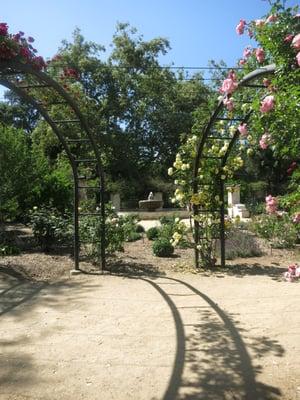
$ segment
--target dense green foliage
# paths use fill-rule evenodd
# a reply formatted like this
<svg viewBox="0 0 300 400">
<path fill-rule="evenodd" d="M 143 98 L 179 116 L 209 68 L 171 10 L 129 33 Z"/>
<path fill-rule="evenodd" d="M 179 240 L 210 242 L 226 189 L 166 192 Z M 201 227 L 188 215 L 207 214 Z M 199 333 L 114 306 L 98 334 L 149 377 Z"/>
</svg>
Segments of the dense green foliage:
<svg viewBox="0 0 300 400">
<path fill-rule="evenodd" d="M 270 240 L 273 247 L 278 248 L 289 248 L 293 247 L 299 241 L 300 237 L 300 230 L 298 226 L 296 226 L 300 224 L 295 224 L 287 214 L 283 214 L 283 215 L 279 217 L 275 215 L 262 215 L 254 219 L 250 227 L 254 233 L 263 238 Z"/>
<path fill-rule="evenodd" d="M 32 187 L 32 183 L 35 177 L 34 164 L 31 156 L 28 139 L 23 131 L 10 127 L 0 126 L 0 219 L 14 218 L 20 215 L 25 208 L 31 206 L 34 197 Z"/>
<path fill-rule="evenodd" d="M 44 207 L 36 207 L 36 205 L 30 213 L 30 225 L 32 229 L 34 236 L 37 241 L 38 245 L 42 248 L 43 251 L 50 251 L 54 244 L 57 245 L 63 244 L 64 245 L 70 245 L 72 242 L 72 234 L 73 230 L 72 225 L 72 221 L 69 215 L 63 215 L 54 208 Z"/>
<path fill-rule="evenodd" d="M 156 240 L 155 240 L 152 246 L 153 254 L 159 257 L 170 257 L 174 252 L 174 247 L 171 245 L 169 240 L 163 237 Z"/>
<path fill-rule="evenodd" d="M 159 235 L 159 228 L 157 227 L 153 227 L 149 228 L 146 232 L 146 235 L 149 241 L 150 240 L 155 240 Z"/>
</svg>

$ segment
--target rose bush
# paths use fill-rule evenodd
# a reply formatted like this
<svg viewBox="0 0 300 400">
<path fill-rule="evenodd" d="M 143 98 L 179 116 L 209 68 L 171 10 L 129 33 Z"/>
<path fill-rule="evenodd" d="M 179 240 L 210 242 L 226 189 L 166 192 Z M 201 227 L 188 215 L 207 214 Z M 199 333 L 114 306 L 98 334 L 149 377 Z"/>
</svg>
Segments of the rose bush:
<svg viewBox="0 0 300 400">
<path fill-rule="evenodd" d="M 220 193 L 220 183 L 229 180 L 233 183 L 238 169 L 243 166 L 245 158 L 253 155 L 257 152 L 272 151 L 273 157 L 279 161 L 290 159 L 293 163 L 299 156 L 299 141 L 300 121 L 298 117 L 300 100 L 299 85 L 300 81 L 299 68 L 299 15 L 296 8 L 286 8 L 277 0 L 272 5 L 269 14 L 258 20 L 247 22 L 242 18 L 235 29 L 238 35 L 246 33 L 257 42 L 257 48 L 247 46 L 239 63 L 243 67 L 242 71 L 230 71 L 220 88 L 219 106 L 223 104 L 223 118 L 216 122 L 210 131 L 209 136 L 215 139 L 202 140 L 202 133 L 208 121 L 197 122 L 191 136 L 182 144 L 172 168 L 168 172 L 174 179 L 176 188 L 172 202 L 196 211 L 195 223 L 200 225 L 199 235 L 207 239 L 195 244 L 200 253 L 203 266 L 212 265 L 216 262 L 213 246 L 214 235 L 218 233 L 219 221 L 213 211 L 219 209 L 224 200 Z M 256 69 L 269 64 L 276 64 L 276 72 L 271 77 L 256 80 L 257 90 L 245 87 L 240 91 L 238 82 L 248 73 Z M 275 214 L 277 203 L 270 194 L 267 204 L 268 212 Z M 199 146 L 203 150 L 198 170 L 192 171 Z M 288 170 L 290 175 L 296 174 L 298 163 Z M 240 125 L 236 124 L 234 120 L 245 120 Z M 219 161 L 226 156 L 225 165 Z M 233 145 L 232 138 L 237 139 Z"/>
</svg>

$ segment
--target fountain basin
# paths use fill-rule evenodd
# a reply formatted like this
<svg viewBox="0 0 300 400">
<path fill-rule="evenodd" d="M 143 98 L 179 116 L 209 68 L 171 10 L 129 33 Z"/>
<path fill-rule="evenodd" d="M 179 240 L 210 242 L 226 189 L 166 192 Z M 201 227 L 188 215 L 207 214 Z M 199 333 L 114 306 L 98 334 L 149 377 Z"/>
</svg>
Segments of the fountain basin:
<svg viewBox="0 0 300 400">
<path fill-rule="evenodd" d="M 163 205 L 163 201 L 159 200 L 143 200 L 139 201 L 139 207 L 141 210 L 150 211 L 154 211 L 162 207 Z"/>
</svg>

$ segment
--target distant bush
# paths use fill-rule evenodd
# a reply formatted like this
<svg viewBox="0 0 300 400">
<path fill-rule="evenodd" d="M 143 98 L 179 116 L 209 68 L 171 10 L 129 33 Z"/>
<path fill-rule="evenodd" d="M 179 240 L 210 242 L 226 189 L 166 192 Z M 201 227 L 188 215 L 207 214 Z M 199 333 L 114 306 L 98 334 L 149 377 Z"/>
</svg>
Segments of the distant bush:
<svg viewBox="0 0 300 400">
<path fill-rule="evenodd" d="M 0 256 L 13 255 L 21 254 L 20 253 L 20 248 L 15 244 L 15 240 L 14 235 L 10 232 L 0 228 Z"/>
<path fill-rule="evenodd" d="M 35 238 L 44 251 L 49 251 L 54 244 L 70 244 L 72 240 L 72 232 L 73 230 L 71 220 L 68 215 L 64 215 L 58 212 L 56 209 L 47 207 L 34 207 L 30 214 L 30 224 Z"/>
<path fill-rule="evenodd" d="M 259 244 L 258 239 L 251 232 L 233 227 L 227 234 L 226 244 L 225 251 L 225 255 L 226 259 L 234 259 L 239 257 L 243 258 L 260 256 L 262 255 L 262 251 Z"/>
<path fill-rule="evenodd" d="M 155 240 L 152 247 L 153 252 L 155 256 L 162 257 L 170 257 L 174 252 L 174 248 L 168 240 L 164 238 L 160 238 L 156 240 Z"/>
<path fill-rule="evenodd" d="M 158 238 L 160 232 L 159 228 L 155 227 L 154 227 L 147 229 L 146 235 L 149 240 L 156 240 L 154 239 Z"/>
<path fill-rule="evenodd" d="M 136 232 L 132 232 L 128 234 L 127 234 L 126 238 L 126 242 L 133 242 L 138 240 L 142 237 L 140 233 Z"/>
<path fill-rule="evenodd" d="M 278 215 L 269 215 L 265 214 L 253 219 L 253 220 L 249 227 L 257 236 L 267 239 L 271 242 L 273 247 L 278 248 L 290 248 L 294 246 L 297 241 L 298 236 L 297 231 L 297 227 L 288 214 L 280 216 Z"/>
<path fill-rule="evenodd" d="M 140 224 L 137 224 L 136 227 L 136 232 L 139 233 L 144 233 L 145 231 L 144 227 Z"/>
</svg>

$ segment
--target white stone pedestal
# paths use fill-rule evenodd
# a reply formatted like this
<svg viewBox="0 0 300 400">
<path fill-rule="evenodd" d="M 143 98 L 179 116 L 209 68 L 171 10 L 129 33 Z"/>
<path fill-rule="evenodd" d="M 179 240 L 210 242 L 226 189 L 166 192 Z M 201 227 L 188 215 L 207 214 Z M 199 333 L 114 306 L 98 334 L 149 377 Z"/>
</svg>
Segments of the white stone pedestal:
<svg viewBox="0 0 300 400">
<path fill-rule="evenodd" d="M 240 185 L 234 185 L 236 186 L 231 186 L 227 187 L 228 193 L 228 216 L 231 218 L 239 217 L 240 219 L 249 218 L 249 212 L 244 204 L 240 203 Z"/>
</svg>

